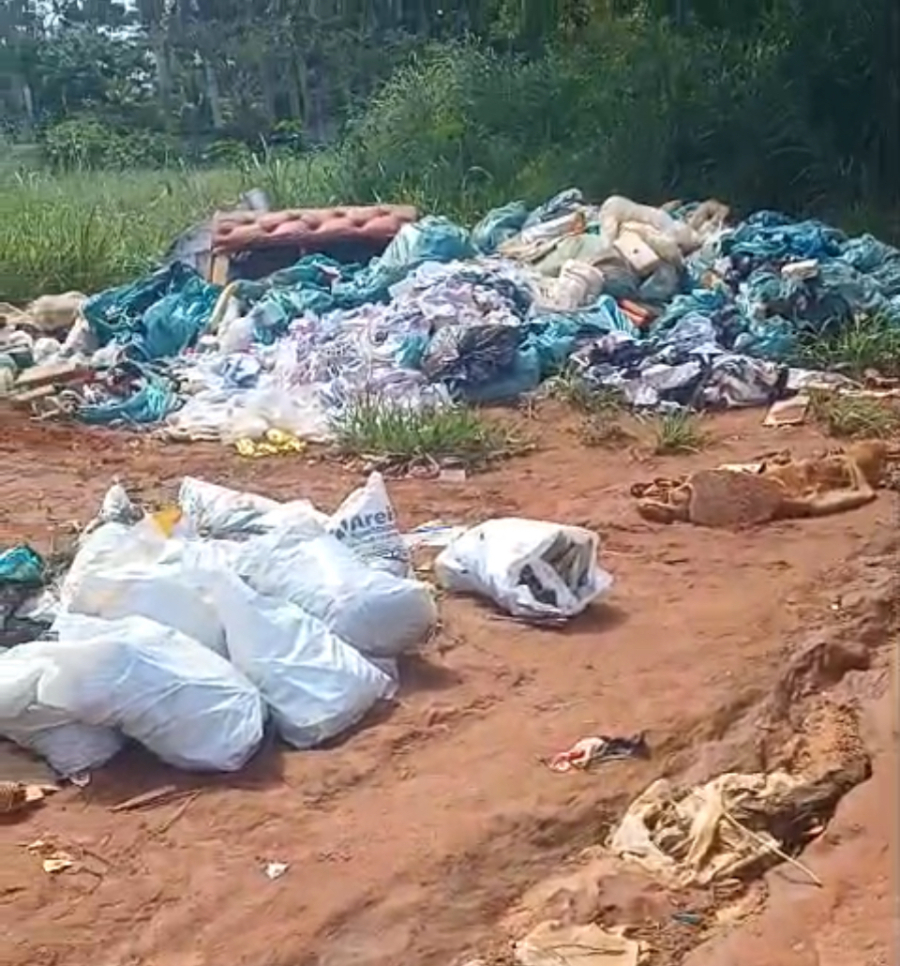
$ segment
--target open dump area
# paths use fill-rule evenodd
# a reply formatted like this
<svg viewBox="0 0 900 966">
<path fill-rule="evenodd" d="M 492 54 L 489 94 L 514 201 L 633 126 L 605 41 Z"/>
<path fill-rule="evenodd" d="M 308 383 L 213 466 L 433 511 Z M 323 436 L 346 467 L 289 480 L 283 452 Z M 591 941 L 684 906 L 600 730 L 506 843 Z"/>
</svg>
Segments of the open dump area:
<svg viewBox="0 0 900 966">
<path fill-rule="evenodd" d="M 4 966 L 421 966 L 513 962 L 514 944 L 547 919 L 570 937 L 547 951 L 518 948 L 520 963 L 676 966 L 885 966 L 894 960 L 897 787 L 893 614 L 897 553 L 897 505 L 891 490 L 854 512 L 738 530 L 648 523 L 635 512 L 632 483 L 750 459 L 786 446 L 801 456 L 826 444 L 810 426 L 764 430 L 759 410 L 712 418 L 710 445 L 697 455 L 656 457 L 580 445 L 571 412 L 552 400 L 508 418 L 527 428 L 535 449 L 465 480 L 403 478 L 388 483 L 403 532 L 431 520 L 472 525 L 493 517 L 527 517 L 586 527 L 600 535 L 600 562 L 615 578 L 611 591 L 563 627 L 533 627 L 473 597 L 439 595 L 440 628 L 419 654 L 401 659 L 398 692 L 337 742 L 302 752 L 270 740 L 245 768 L 231 775 L 201 776 L 167 767 L 140 748 L 128 748 L 79 787 L 68 783 L 34 810 L 10 815 L 0 827 L 0 959 Z M 245 461 L 218 443 L 165 444 L 149 437 L 32 421 L 5 411 L 0 436 L 0 547 L 26 541 L 45 554 L 73 522 L 90 521 L 114 477 L 147 504 L 165 503 L 186 474 L 282 500 L 305 498 L 329 512 L 365 477 L 360 471 L 307 453 Z M 751 843 L 770 830 L 781 853 L 748 873 L 679 885 L 639 864 L 615 861 L 605 845 L 634 800 L 658 778 L 668 778 L 676 796 L 727 772 L 803 775 L 805 784 L 792 801 L 739 819 Z M 643 732 L 650 756 L 607 761 L 587 770 L 552 770 L 546 761 L 587 735 L 628 736 Z M 629 938 L 601 957 L 590 931 L 571 930 L 593 924 Z M 174 795 L 139 809 L 115 807 L 171 784 Z M 3 745 L 3 780 L 33 766 Z M 55 875 L 42 867 L 42 855 L 56 853 L 72 863 Z"/>
</svg>

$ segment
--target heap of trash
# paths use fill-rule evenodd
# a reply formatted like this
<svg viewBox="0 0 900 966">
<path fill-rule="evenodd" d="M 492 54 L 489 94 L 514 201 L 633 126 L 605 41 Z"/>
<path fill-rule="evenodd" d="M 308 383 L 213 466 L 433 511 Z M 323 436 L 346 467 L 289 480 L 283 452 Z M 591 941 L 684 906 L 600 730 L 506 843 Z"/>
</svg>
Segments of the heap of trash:
<svg viewBox="0 0 900 966">
<path fill-rule="evenodd" d="M 329 516 L 302 498 L 284 503 L 188 477 L 182 481 L 176 504 L 152 511 L 135 506 L 120 483 L 109 489 L 97 518 L 82 533 L 70 565 L 54 575 L 37 552 L 24 545 L 0 552 L 0 735 L 44 758 L 58 774 L 75 779 L 107 762 L 131 738 L 166 762 L 182 769 L 230 772 L 241 768 L 258 749 L 268 726 L 295 749 L 321 745 L 355 726 L 377 702 L 394 698 L 401 680 L 397 660 L 422 646 L 436 628 L 438 614 L 433 586 L 416 578 L 412 552 L 423 545 L 442 548 L 432 567 L 444 590 L 480 595 L 519 620 L 562 622 L 579 614 L 610 588 L 613 579 L 597 564 L 598 536 L 582 528 L 531 520 L 492 519 L 470 529 L 427 525 L 408 535 L 400 534 L 384 481 L 376 472 Z"/>
<path fill-rule="evenodd" d="M 900 252 L 869 235 L 853 238 L 819 222 L 762 210 L 735 224 L 719 201 L 651 207 L 615 195 L 595 206 L 571 188 L 532 211 L 518 201 L 491 212 L 471 230 L 436 215 L 419 218 L 413 208 L 358 209 L 271 213 L 257 196 L 254 210 L 195 229 L 175 244 L 163 266 L 147 277 L 100 294 L 49 296 L 0 317 L 0 392 L 42 414 L 64 413 L 89 424 L 147 426 L 179 439 L 254 440 L 273 430 L 312 440 L 330 438 L 335 420 L 363 396 L 410 407 L 499 402 L 529 393 L 568 363 L 590 385 L 615 390 L 637 408 L 722 408 L 766 405 L 799 389 L 803 345 L 835 335 L 861 317 L 900 321 Z"/>
</svg>

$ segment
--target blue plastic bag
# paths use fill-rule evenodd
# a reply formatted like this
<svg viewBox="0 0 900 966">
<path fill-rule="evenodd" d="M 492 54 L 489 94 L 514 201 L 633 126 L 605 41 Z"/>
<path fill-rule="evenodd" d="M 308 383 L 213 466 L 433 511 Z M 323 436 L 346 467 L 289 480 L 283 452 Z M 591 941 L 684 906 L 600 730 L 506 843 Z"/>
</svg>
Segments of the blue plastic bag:
<svg viewBox="0 0 900 966">
<path fill-rule="evenodd" d="M 0 584 L 8 583 L 13 584 L 42 584 L 45 572 L 44 561 L 36 552 L 26 545 L 21 545 L 9 549 L 0 553 Z"/>
<path fill-rule="evenodd" d="M 521 230 L 529 216 L 529 210 L 523 202 L 516 201 L 492 210 L 473 228 L 471 237 L 474 245 L 479 251 L 485 254 L 492 254 L 504 242 L 518 234 Z"/>
<path fill-rule="evenodd" d="M 206 283 L 198 273 L 184 264 L 176 262 L 136 282 L 97 294 L 86 302 L 82 313 L 102 347 L 113 341 L 123 346 L 128 357 L 148 361 L 174 356 L 193 344 L 207 325 L 221 290 L 219 286 Z"/>
</svg>

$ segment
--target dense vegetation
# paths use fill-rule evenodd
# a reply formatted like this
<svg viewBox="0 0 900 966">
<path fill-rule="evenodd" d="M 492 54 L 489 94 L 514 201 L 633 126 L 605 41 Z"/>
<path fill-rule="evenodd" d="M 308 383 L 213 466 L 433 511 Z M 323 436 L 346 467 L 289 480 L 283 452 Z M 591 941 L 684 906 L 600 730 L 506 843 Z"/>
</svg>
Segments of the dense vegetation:
<svg viewBox="0 0 900 966">
<path fill-rule="evenodd" d="M 253 182 L 269 190 L 276 204 L 376 199 L 405 200 L 463 218 L 515 195 L 534 201 L 573 183 L 599 199 L 615 190 L 645 200 L 716 195 L 740 208 L 767 206 L 815 213 L 892 236 L 900 200 L 900 6 L 893 0 L 856 5 L 837 0 L 303 0 L 0 0 L 0 208 L 0 298 L 23 298 L 47 288 L 105 285 L 141 268 L 183 222 Z M 21 173 L 37 161 L 57 174 Z"/>
</svg>

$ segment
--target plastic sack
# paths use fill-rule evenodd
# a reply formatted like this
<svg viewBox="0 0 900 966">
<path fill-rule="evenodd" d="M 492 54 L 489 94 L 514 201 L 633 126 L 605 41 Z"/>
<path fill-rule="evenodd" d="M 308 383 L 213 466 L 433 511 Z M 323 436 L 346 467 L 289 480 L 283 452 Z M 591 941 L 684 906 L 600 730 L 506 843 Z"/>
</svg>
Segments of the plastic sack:
<svg viewBox="0 0 900 966">
<path fill-rule="evenodd" d="M 298 500 L 282 503 L 256 494 L 238 491 L 191 477 L 184 477 L 179 491 L 178 502 L 188 526 L 193 533 L 216 539 L 241 539 L 266 533 L 275 528 L 307 526 L 311 533 L 322 532 L 329 517 L 319 511 L 308 500 Z"/>
<path fill-rule="evenodd" d="M 257 689 L 228 661 L 175 630 L 140 616 L 111 621 L 75 614 L 63 614 L 54 622 L 60 641 L 46 643 L 46 652 L 52 655 L 53 665 L 42 675 L 38 685 L 38 701 L 89 724 L 119 728 L 169 764 L 190 770 L 231 772 L 240 769 L 254 753 L 262 739 L 265 714 L 262 699 Z"/>
<path fill-rule="evenodd" d="M 244 545 L 236 564 L 239 575 L 258 593 L 288 600 L 322 620 L 332 632 L 364 654 L 373 657 L 394 657 L 415 647 L 427 636 L 437 619 L 437 610 L 431 593 L 425 584 L 369 567 L 335 537 L 329 534 L 311 537 L 307 526 L 286 528 L 252 540 Z"/>
<path fill-rule="evenodd" d="M 159 559 L 165 548 L 165 536 L 153 526 L 140 523 L 133 526 L 115 522 L 107 522 L 93 530 L 83 541 L 62 584 L 60 595 L 61 610 L 67 610 L 80 591 L 81 583 L 87 575 L 100 571 L 113 571 L 118 567 L 128 564 L 135 566 L 151 564 Z"/>
<path fill-rule="evenodd" d="M 59 646 L 54 642 L 36 642 L 22 645 L 0 654 L 0 735 L 44 758 L 56 772 L 67 778 L 99 767 L 115 756 L 124 743 L 121 735 L 114 729 L 80 723 L 63 711 L 42 705 L 38 702 L 38 684 L 44 672 L 52 668 L 52 653 Z"/>
<path fill-rule="evenodd" d="M 582 528 L 526 519 L 505 518 L 487 521 L 467 531 L 448 546 L 435 560 L 434 571 L 437 579 L 447 590 L 485 595 L 514 616 L 536 619 L 559 619 L 574 617 L 612 586 L 613 577 L 597 565 L 598 537 L 592 532 Z"/>
<path fill-rule="evenodd" d="M 411 556 L 397 525 L 395 512 L 381 474 L 373 472 L 364 485 L 351 493 L 329 519 L 325 528 L 371 567 L 389 572 L 401 577 L 409 575 L 411 568 Z"/>
<path fill-rule="evenodd" d="M 323 622 L 290 603 L 259 595 L 234 575 L 221 572 L 210 576 L 212 596 L 225 624 L 229 659 L 259 689 L 271 712 L 279 733 L 290 744 L 298 748 L 311 748 L 339 734 L 358 722 L 378 700 L 392 696 L 395 690 L 394 682 L 328 629 Z"/>
<path fill-rule="evenodd" d="M 45 572 L 44 561 L 35 551 L 26 545 L 20 545 L 0 552 L 0 583 L 31 584 L 38 584 L 42 582 Z"/>
<path fill-rule="evenodd" d="M 513 237 L 520 232 L 529 216 L 529 211 L 522 201 L 516 201 L 492 210 L 472 229 L 472 242 L 479 251 L 485 254 L 491 254 L 496 251 L 499 245 Z"/>
<path fill-rule="evenodd" d="M 279 506 L 277 501 L 255 494 L 238 491 L 192 477 L 185 477 L 179 490 L 178 504 L 191 528 L 197 534 L 214 538 L 224 538 L 247 535 L 256 532 L 255 525 L 260 517 Z"/>
<path fill-rule="evenodd" d="M 88 299 L 83 308 L 83 314 L 102 347 L 112 341 L 125 345 L 130 356 L 147 361 L 174 356 L 192 344 L 205 327 L 221 291 L 221 287 L 205 282 L 200 275 L 185 265 L 176 262 L 139 281 L 103 292 Z"/>
<path fill-rule="evenodd" d="M 227 657 L 224 628 L 215 609 L 203 591 L 205 584 L 197 573 L 176 559 L 167 564 L 119 564 L 107 569 L 90 567 L 84 572 L 75 591 L 68 599 L 68 610 L 72 613 L 112 620 L 135 616 L 144 617 L 176 630 L 222 656 Z"/>
<path fill-rule="evenodd" d="M 443 217 L 437 216 L 428 216 L 417 221 L 403 226 L 380 257 L 373 262 L 372 268 L 384 273 L 397 276 L 394 280 L 404 277 L 414 268 L 427 261 L 446 262 L 471 258 L 475 253 L 467 230 Z"/>
</svg>

